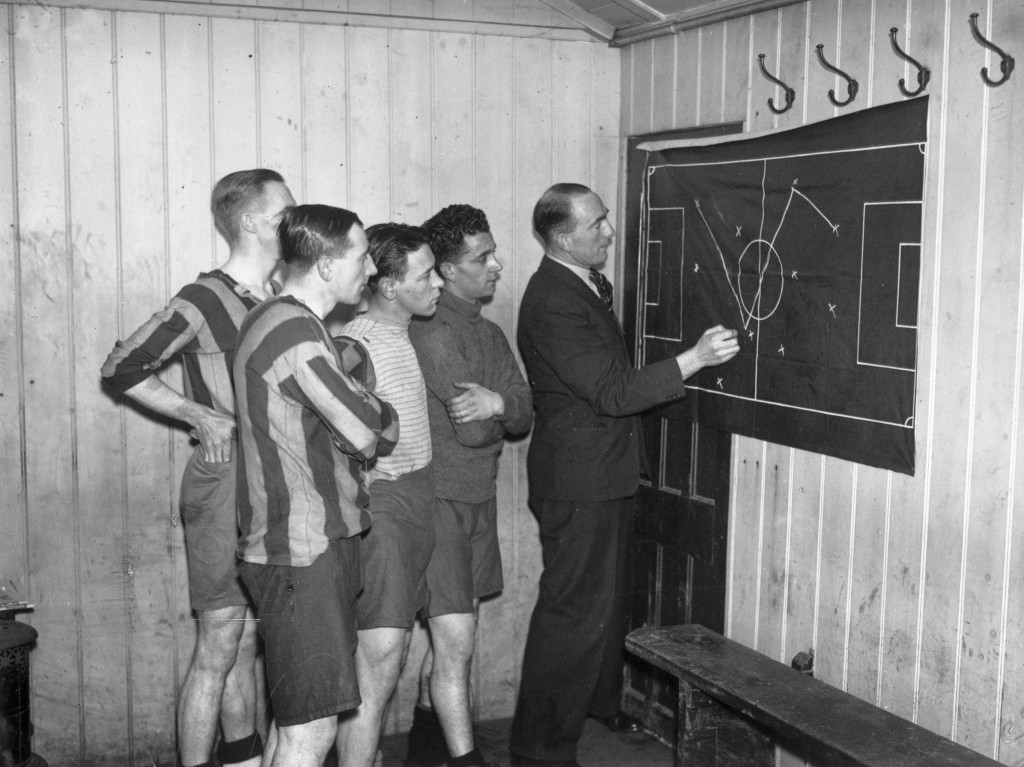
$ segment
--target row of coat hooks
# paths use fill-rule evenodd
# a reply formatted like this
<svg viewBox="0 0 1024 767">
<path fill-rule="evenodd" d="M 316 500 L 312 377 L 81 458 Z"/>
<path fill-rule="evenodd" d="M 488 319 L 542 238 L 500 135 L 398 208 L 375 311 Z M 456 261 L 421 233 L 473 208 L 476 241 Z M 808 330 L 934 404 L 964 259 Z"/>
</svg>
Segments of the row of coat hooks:
<svg viewBox="0 0 1024 767">
<path fill-rule="evenodd" d="M 1014 58 L 987 39 L 980 33 L 977 23 L 979 13 L 972 13 L 969 18 L 969 22 L 973 36 L 980 44 L 1000 57 L 1001 79 L 997 80 L 990 78 L 987 67 L 982 67 L 980 71 L 981 77 L 986 84 L 992 87 L 1000 86 L 1009 79 L 1015 64 Z M 914 66 L 917 71 L 917 88 L 913 90 L 907 88 L 905 79 L 901 78 L 898 83 L 901 93 L 907 97 L 913 97 L 921 94 L 927 86 L 931 75 L 931 71 L 901 49 L 897 40 L 898 28 L 893 26 L 890 30 L 890 39 L 895 53 L 902 59 Z M 834 88 L 828 91 L 829 100 L 834 106 L 841 107 L 850 104 L 858 94 L 859 83 L 843 71 L 828 62 L 823 55 L 824 44 L 817 44 L 816 51 L 819 62 L 825 69 L 843 78 L 847 85 L 847 95 L 845 100 L 837 99 Z M 768 106 L 774 114 L 781 114 L 791 108 L 795 100 L 795 90 L 780 79 L 769 72 L 765 66 L 765 54 L 758 55 L 758 62 L 763 75 L 782 89 L 785 96 L 785 105 L 777 108 L 772 97 L 768 99 Z"/>
</svg>

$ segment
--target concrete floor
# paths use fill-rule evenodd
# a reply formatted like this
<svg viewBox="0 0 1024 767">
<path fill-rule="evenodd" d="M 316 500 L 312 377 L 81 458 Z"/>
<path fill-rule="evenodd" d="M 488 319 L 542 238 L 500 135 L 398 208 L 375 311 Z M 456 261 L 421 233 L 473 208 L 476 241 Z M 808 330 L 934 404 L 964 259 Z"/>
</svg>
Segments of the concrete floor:
<svg viewBox="0 0 1024 767">
<path fill-rule="evenodd" d="M 660 742 L 647 733 L 615 734 L 593 720 L 588 720 L 579 746 L 577 760 L 582 767 L 674 767 L 673 750 Z M 498 767 L 509 767 L 508 743 L 511 719 L 481 722 L 477 726 L 477 744 L 488 760 Z M 406 734 L 387 736 L 382 745 L 384 758 L 383 767 L 402 767 L 406 753 Z"/>
</svg>

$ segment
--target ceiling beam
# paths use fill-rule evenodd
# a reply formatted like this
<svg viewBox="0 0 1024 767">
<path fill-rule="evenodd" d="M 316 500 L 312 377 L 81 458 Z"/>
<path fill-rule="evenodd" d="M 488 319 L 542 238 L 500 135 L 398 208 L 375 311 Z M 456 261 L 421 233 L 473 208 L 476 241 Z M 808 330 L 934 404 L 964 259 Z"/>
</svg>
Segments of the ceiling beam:
<svg viewBox="0 0 1024 767">
<path fill-rule="evenodd" d="M 581 25 L 592 34 L 602 40 L 611 42 L 616 32 L 616 28 L 611 24 L 586 11 L 568 0 L 540 0 L 546 5 Z"/>
<path fill-rule="evenodd" d="M 491 35 L 570 41 L 593 42 L 594 33 L 575 27 L 555 27 L 530 24 L 426 18 L 409 15 L 304 9 L 282 5 L 256 5 L 253 0 L 29 0 L 44 8 L 67 8 L 164 14 L 184 14 L 192 16 L 332 25 Z M 13 0 L 0 0 L 0 5 L 14 4 Z"/>
<path fill-rule="evenodd" d="M 611 42 L 612 47 L 621 47 L 645 40 L 677 33 L 685 30 L 721 22 L 802 2 L 803 0 L 711 0 L 693 9 L 672 14 L 659 21 L 648 22 L 627 27 L 617 31 Z"/>
</svg>

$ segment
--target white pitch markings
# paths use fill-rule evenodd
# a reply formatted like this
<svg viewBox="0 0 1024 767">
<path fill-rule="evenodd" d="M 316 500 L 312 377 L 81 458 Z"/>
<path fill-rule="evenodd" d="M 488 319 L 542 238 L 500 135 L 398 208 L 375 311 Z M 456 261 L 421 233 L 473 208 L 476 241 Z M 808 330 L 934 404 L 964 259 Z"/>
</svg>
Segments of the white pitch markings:
<svg viewBox="0 0 1024 767">
<path fill-rule="evenodd" d="M 718 244 L 717 239 L 706 218 L 701 207 L 699 200 L 695 199 L 695 205 L 710 234 L 722 263 L 730 290 L 734 296 L 744 329 L 748 328 L 750 317 L 744 317 L 742 308 L 743 304 L 729 277 L 729 269 L 723 252 Z"/>
<path fill-rule="evenodd" d="M 776 228 L 770 241 L 763 240 L 763 235 L 766 219 L 766 184 L 767 162 L 763 162 L 760 234 L 758 241 L 758 282 L 757 289 L 748 309 L 739 294 L 741 274 L 738 267 L 736 271 L 736 283 L 734 287 L 726 258 L 708 221 L 698 199 L 694 198 L 694 204 L 714 243 L 724 270 L 731 292 L 736 300 L 743 328 L 747 330 L 759 309 L 764 281 L 771 259 L 765 256 L 762 248 L 766 245 L 774 251 L 776 241 L 784 224 L 795 195 L 799 195 L 828 225 L 837 238 L 839 225 L 832 222 L 812 200 L 796 188 L 799 178 L 793 178 L 790 192 Z M 736 225 L 736 237 L 741 237 L 742 227 Z M 792 270 L 792 279 L 798 279 L 797 270 Z M 695 263 L 694 272 L 699 271 L 699 266 Z M 834 315 L 834 306 L 829 305 Z"/>
<path fill-rule="evenodd" d="M 839 225 L 832 222 L 829 219 L 810 199 L 795 187 L 796 179 L 794 179 L 794 186 L 791 186 L 790 193 L 785 206 L 777 228 L 771 241 L 770 244 L 774 249 L 776 239 L 784 223 L 794 195 L 798 195 L 808 203 L 822 218 L 832 229 L 837 238 Z"/>
<path fill-rule="evenodd" d="M 828 306 L 829 306 L 829 310 L 832 314 L 834 318 L 837 318 L 835 311 L 835 310 L 837 306 L 838 305 L 829 303 Z"/>
</svg>

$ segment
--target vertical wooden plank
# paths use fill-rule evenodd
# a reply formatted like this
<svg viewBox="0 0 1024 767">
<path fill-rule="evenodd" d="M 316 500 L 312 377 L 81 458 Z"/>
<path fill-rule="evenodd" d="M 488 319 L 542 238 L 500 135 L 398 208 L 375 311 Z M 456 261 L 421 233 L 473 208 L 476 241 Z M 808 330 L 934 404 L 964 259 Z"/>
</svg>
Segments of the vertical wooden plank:
<svg viewBox="0 0 1024 767">
<path fill-rule="evenodd" d="M 130 748 L 128 623 L 125 596 L 125 518 L 121 484 L 111 481 L 110 466 L 119 464 L 121 446 L 120 431 L 109 426 L 116 421 L 116 410 L 97 380 L 97 365 L 104 359 L 117 335 L 117 234 L 115 170 L 117 166 L 114 123 L 111 14 L 99 12 L 67 10 L 65 25 L 68 81 L 68 184 L 72 234 L 69 251 L 73 272 L 73 373 L 79 517 L 81 521 L 82 635 L 82 664 L 84 699 L 85 758 L 101 761 L 128 754 Z"/>
<path fill-rule="evenodd" d="M 293 186 L 293 191 L 302 191 L 304 175 L 302 137 L 305 116 L 303 106 L 303 90 L 300 28 L 298 24 L 275 22 L 259 22 L 257 26 L 258 44 L 257 76 L 258 80 L 257 107 L 259 115 L 259 155 L 256 161 L 257 165 L 278 171 Z"/>
<path fill-rule="evenodd" d="M 745 437 L 735 436 L 733 442 L 732 490 L 730 494 L 729 547 L 729 567 L 728 571 L 726 633 L 729 637 L 750 647 L 757 647 L 757 626 L 758 616 L 761 515 L 760 497 L 762 493 L 764 464 L 762 442 Z"/>
<path fill-rule="evenodd" d="M 422 217 L 417 223 L 421 222 L 445 206 L 454 203 L 465 202 L 473 197 L 478 176 L 475 172 L 475 164 L 481 155 L 473 149 L 477 138 L 474 128 L 473 36 L 435 33 L 433 37 L 432 66 L 432 153 L 433 185 L 432 193 L 422 200 Z M 482 123 L 485 131 L 488 123 Z"/>
<path fill-rule="evenodd" d="M 630 93 L 631 97 L 631 110 L 628 135 L 641 135 L 653 131 L 653 99 L 652 90 L 654 41 L 645 41 L 630 46 L 632 65 Z"/>
<path fill-rule="evenodd" d="M 146 294 L 153 303 L 138 307 L 139 314 L 155 310 L 162 300 L 196 278 L 198 274 L 217 266 L 213 243 L 218 239 L 210 211 L 210 190 L 214 181 L 211 155 L 210 44 L 212 32 L 209 19 L 168 16 L 164 18 L 162 77 L 164 96 L 166 162 L 165 183 L 167 208 L 162 235 L 168 257 L 162 271 L 163 280 Z M 163 521 L 163 534 L 170 548 L 170 574 L 173 589 L 167 598 L 173 612 L 171 628 L 176 651 L 168 666 L 159 668 L 157 674 L 170 674 L 175 684 L 179 684 L 188 669 L 195 642 L 195 628 L 191 610 L 183 533 L 179 515 L 180 478 L 192 449 L 189 439 L 180 429 L 162 433 L 163 449 L 171 452 L 167 473 L 170 493 L 167 509 L 154 510 L 151 519 Z M 161 372 L 161 378 L 178 391 L 183 391 L 184 383 L 180 363 L 175 363 Z"/>
<path fill-rule="evenodd" d="M 70 411 L 72 358 L 66 185 L 65 98 L 63 39 L 63 11 L 37 6 L 21 6 L 15 9 L 15 84 L 18 114 L 17 139 L 18 187 L 21 227 L 23 332 L 25 405 L 26 501 L 29 512 L 30 594 L 37 607 L 30 620 L 41 636 L 32 657 L 32 705 L 36 744 L 46 744 L 47 758 L 57 762 L 77 762 L 82 756 L 84 733 L 79 613 L 80 601 L 78 542 L 80 532 L 71 468 L 73 423 Z"/>
<path fill-rule="evenodd" d="M 849 614 L 849 579 L 851 544 L 851 523 L 857 467 L 853 464 L 826 456 L 823 462 L 823 485 L 829 491 L 822 499 L 822 530 L 827 532 L 821 540 L 820 576 L 816 635 L 815 676 L 837 687 L 845 688 L 847 638 Z"/>
<path fill-rule="evenodd" d="M 745 130 L 750 130 L 750 118 L 751 82 L 749 50 L 750 50 L 751 26 L 749 19 L 745 18 L 728 21 L 724 24 L 725 34 L 725 43 L 723 53 L 723 88 L 721 110 L 721 122 L 745 121 Z"/>
<path fill-rule="evenodd" d="M 514 130 L 514 100 L 513 43 L 511 39 L 479 35 L 473 38 L 472 108 L 475 127 L 472 193 L 474 204 L 486 212 L 503 268 L 494 298 L 483 309 L 484 316 L 500 325 L 514 350 L 516 313 L 521 293 L 525 286 L 516 279 L 515 231 L 526 226 L 525 219 L 516 215 L 515 207 L 517 177 L 513 164 Z M 506 442 L 499 462 L 497 482 L 498 532 L 505 587 L 501 596 L 481 603 L 474 673 L 476 684 L 475 706 L 480 718 L 499 718 L 511 716 L 514 711 L 516 668 L 523 646 L 515 644 L 516 632 L 508 629 L 525 621 L 516 598 L 516 532 L 518 519 L 529 516 L 526 486 L 519 487 L 517 481 L 520 460 L 525 460 L 526 450 L 522 441 Z M 435 208 L 445 205 L 440 195 Z"/>
<path fill-rule="evenodd" d="M 211 35 L 210 44 L 210 81 L 212 112 L 212 146 L 214 178 L 218 178 L 235 171 L 257 167 L 262 149 L 260 141 L 262 133 L 258 100 L 256 23 L 252 21 L 214 18 L 210 20 Z M 227 244 L 218 238 L 215 245 L 216 264 L 225 261 L 228 254 Z"/>
<path fill-rule="evenodd" d="M 209 19 L 168 16 L 164 18 L 162 71 L 166 153 L 165 188 L 167 206 L 163 235 L 167 257 L 163 270 L 164 281 L 160 287 L 168 295 L 218 264 L 214 249 L 217 236 L 209 210 L 209 191 L 213 178 L 212 159 L 211 47 L 212 31 Z M 176 650 L 169 667 L 160 673 L 170 673 L 176 685 L 180 684 L 189 666 L 195 643 L 195 628 L 190 602 L 183 532 L 179 515 L 180 479 L 183 468 L 192 452 L 191 442 L 179 427 L 163 433 L 164 447 L 169 453 L 168 474 L 170 491 L 164 532 L 170 549 L 170 567 L 173 589 L 167 599 L 175 612 L 171 628 Z M 183 391 L 184 383 L 180 362 L 175 362 L 161 370 L 160 378 L 179 391 Z"/>
<path fill-rule="evenodd" d="M 525 286 L 540 262 L 542 250 L 534 237 L 529 222 L 533 207 L 540 195 L 555 181 L 552 162 L 553 86 L 551 81 L 553 46 L 548 40 L 518 39 L 513 42 L 515 79 L 514 107 L 514 167 L 517 171 L 515 184 L 514 217 L 516 224 L 513 246 L 515 257 L 514 278 L 518 285 Z M 517 619 L 513 628 L 516 648 L 524 648 L 530 616 L 536 601 L 541 564 L 538 528 L 532 515 L 521 508 L 516 517 L 514 578 L 506 587 L 513 589 Z M 526 450 L 521 450 L 517 481 L 518 487 L 527 488 Z M 518 685 L 521 656 L 516 658 L 516 680 Z"/>
<path fill-rule="evenodd" d="M 805 63 L 809 54 L 813 54 L 813 45 L 809 45 L 807 37 L 807 17 L 806 8 L 801 5 L 791 5 L 778 10 L 779 39 L 778 60 L 784 68 L 783 80 L 799 94 L 804 90 Z M 787 129 L 799 126 L 803 121 L 803 112 L 799 103 L 795 103 L 790 109 L 778 118 L 777 124 L 780 129 Z M 775 98 L 773 102 L 778 109 L 785 105 L 785 95 L 780 92 Z M 754 77 L 761 78 L 759 67 Z M 863 9 L 867 4 L 863 3 L 856 6 Z M 755 60 L 752 65 L 757 66 Z"/>
<path fill-rule="evenodd" d="M 689 69 L 681 68 L 677 71 L 676 62 L 679 37 L 687 33 L 680 34 L 656 38 L 651 41 L 651 100 L 652 105 L 651 130 L 656 131 L 666 130 L 677 127 L 677 77 L 695 89 L 696 66 Z M 696 49 L 691 52 L 692 61 L 696 62 Z"/>
<path fill-rule="evenodd" d="M 177 610 L 168 588 L 167 575 L 173 568 L 168 542 L 168 517 L 171 513 L 171 485 L 179 480 L 171 475 L 168 433 L 163 420 L 144 415 L 126 403 L 125 463 L 128 509 L 127 559 L 130 632 L 131 708 L 133 733 L 145 753 L 173 757 L 175 740 L 174 713 L 176 682 L 166 648 L 174 645 L 173 620 Z M 122 331 L 126 336 L 164 304 L 178 286 L 168 286 L 164 230 L 165 200 L 160 17 L 148 14 L 120 14 L 115 18 L 118 62 L 116 104 L 118 118 L 122 291 L 125 301 Z"/>
<path fill-rule="evenodd" d="M 349 173 L 347 147 L 348 139 L 348 104 L 346 34 L 345 28 L 309 24 L 302 27 L 303 53 L 301 78 L 305 118 L 303 132 L 305 166 L 302 173 L 304 189 L 292 187 L 293 195 L 302 202 L 321 203 L 347 208 L 350 204 L 348 188 Z"/>
<path fill-rule="evenodd" d="M 1024 376 L 1024 275 L 1018 281 L 1016 298 L 1017 312 L 1015 317 L 1008 315 L 1006 321 L 1015 323 L 1017 345 L 1009 348 L 1014 358 L 1013 379 L 1013 396 L 1009 401 L 1009 437 L 1007 449 L 1011 472 L 1007 488 L 1007 504 L 1009 512 L 1005 534 L 1007 552 L 1005 569 L 1003 573 L 1003 638 L 1001 680 L 998 691 L 997 732 L 995 754 L 1002 763 L 1015 764 L 1024 759 L 1024 740 L 1020 737 L 1024 720 L 1024 601 L 1015 597 L 1017 584 L 1024 582 L 1024 550 L 1016 544 L 1024 517 L 1024 431 L 1021 427 L 1021 395 Z M 1007 217 L 1007 228 L 1012 227 L 1016 236 L 1024 241 L 1024 193 L 1017 187 L 1023 179 L 1017 179 L 1012 190 L 1007 189 L 1006 200 L 1018 209 L 1015 215 Z M 1019 242 L 1015 248 L 1019 259 L 1024 262 L 1024 242 Z M 1020 98 L 1018 81 L 1016 93 L 1017 104 Z"/>
<path fill-rule="evenodd" d="M 593 113 L 590 71 L 590 42 L 554 42 L 554 52 L 551 72 L 553 121 L 552 144 L 553 174 L 556 182 L 575 182 L 590 186 L 593 182 L 591 176 L 592 152 L 592 121 Z"/>
<path fill-rule="evenodd" d="M 674 86 L 665 91 L 663 97 L 667 102 L 669 93 L 673 101 L 674 123 L 673 128 L 688 128 L 696 124 L 704 85 L 703 57 L 701 46 L 701 30 L 693 29 L 678 33 L 673 37 L 675 45 L 674 68 Z"/>
<path fill-rule="evenodd" d="M 985 131 L 984 88 L 979 87 L 975 67 L 949 66 L 942 90 L 947 112 L 944 159 L 940 160 L 945 190 L 940 199 L 938 249 L 945 254 L 959 253 L 963 256 L 940 258 L 939 307 L 961 307 L 959 322 L 942 322 L 941 334 L 936 327 L 935 370 L 941 372 L 941 385 L 935 386 L 932 401 L 933 413 L 940 414 L 926 460 L 926 473 L 930 477 L 925 580 L 923 587 L 922 613 L 928 621 L 921 638 L 918 722 L 927 728 L 951 736 L 955 717 L 956 677 L 960 642 L 961 592 L 969 508 L 968 486 L 972 432 L 975 371 L 970 368 L 977 317 L 964 304 L 975 296 L 978 284 L 978 226 L 981 158 L 978 137 Z M 978 50 L 966 23 L 953 23 L 948 29 L 949 61 L 968 61 Z M 952 19 L 966 19 L 972 8 L 963 0 L 954 0 L 948 5 Z"/>
<path fill-rule="evenodd" d="M 431 34 L 426 32 L 393 30 L 390 34 L 391 108 L 391 174 L 392 220 L 415 224 L 422 223 L 431 213 L 432 170 L 431 79 Z"/>
<path fill-rule="evenodd" d="M 387 30 L 350 28 L 347 39 L 348 58 L 349 134 L 350 204 L 366 225 L 390 220 L 392 214 L 391 203 L 391 153 L 390 132 L 393 128 L 390 112 L 389 58 L 388 54 L 389 34 Z"/>
<path fill-rule="evenodd" d="M 879 705 L 907 718 L 915 718 L 917 702 L 917 670 L 921 636 L 928 631 L 927 616 L 921 612 L 923 581 L 923 545 L 927 538 L 929 479 L 934 469 L 928 456 L 928 446 L 933 443 L 936 424 L 931 393 L 941 380 L 933 362 L 937 337 L 936 326 L 941 323 L 937 290 L 942 259 L 937 238 L 940 213 L 938 203 L 943 183 L 940 159 L 943 155 L 942 139 L 943 85 L 946 75 L 944 40 L 945 9 L 942 4 L 912 2 L 910 24 L 892 22 L 901 28 L 900 42 L 910 47 L 914 55 L 928 61 L 933 73 L 929 88 L 930 118 L 919 300 L 916 420 L 917 469 L 915 478 L 893 475 L 887 556 L 888 562 L 882 660 L 879 671 L 880 682 Z"/>
<path fill-rule="evenodd" d="M 0 496 L 0 518 L 4 519 L 7 532 L 0 540 L 0 598 L 26 600 L 31 597 L 29 590 L 28 513 L 25 488 L 25 447 L 23 383 L 23 318 L 20 292 L 22 247 L 18 237 L 17 167 L 14 146 L 16 123 L 13 72 L 15 43 L 15 6 L 6 6 L 1 11 L 6 40 L 0 47 L 0 177 L 5 181 L 0 187 L 0 484 L 5 490 Z"/>
<path fill-rule="evenodd" d="M 759 580 L 761 584 L 758 599 L 760 604 L 758 630 L 757 650 L 782 662 L 783 638 L 786 598 L 790 511 L 792 502 L 789 475 L 791 449 L 766 442 L 763 490 L 759 502 L 762 521 L 760 567 Z"/>
<path fill-rule="evenodd" d="M 696 124 L 701 125 L 721 123 L 722 100 L 724 96 L 723 79 L 723 53 L 726 40 L 725 25 L 720 23 L 700 29 L 700 93 L 697 107 Z"/>
<path fill-rule="evenodd" d="M 831 105 L 827 95 L 829 89 L 835 89 L 835 76 L 823 68 L 818 61 L 815 49 L 818 44 L 822 44 L 827 55 L 832 57 L 836 48 L 840 23 L 839 18 L 839 4 L 833 0 L 827 3 L 815 2 L 810 5 L 809 34 L 805 56 L 805 86 L 803 96 L 798 92 L 796 109 L 803 111 L 806 121 L 811 122 L 835 116 L 838 112 L 837 108 Z"/>
<path fill-rule="evenodd" d="M 916 89 L 917 85 L 914 69 L 895 54 L 892 47 L 889 30 L 894 26 L 898 28 L 897 39 L 902 48 L 907 44 L 907 30 L 908 0 L 875 0 L 871 70 L 872 74 L 870 82 L 864 85 L 868 89 L 864 94 L 868 104 L 877 105 L 899 101 L 904 98 L 898 87 L 898 83 L 901 78 L 906 79 L 905 85 L 911 89 Z"/>
<path fill-rule="evenodd" d="M 778 127 L 781 118 L 770 110 L 766 100 L 771 97 L 776 106 L 784 102 L 784 98 L 777 87 L 761 75 L 758 60 L 760 54 L 765 54 L 765 66 L 771 72 L 779 73 L 781 61 L 785 62 L 781 79 L 785 80 L 791 77 L 792 57 L 789 51 L 780 52 L 779 19 L 779 11 L 769 11 L 751 16 L 752 38 L 752 47 L 748 61 L 748 67 L 751 74 L 752 96 L 751 113 L 749 129 L 756 132 Z M 788 120 L 793 120 L 791 114 L 787 113 Z"/>
<path fill-rule="evenodd" d="M 1002 575 L 1006 567 L 1007 495 L 1013 469 L 1008 460 L 1010 442 L 1015 438 L 1007 418 L 1007 406 L 1016 394 L 1015 368 L 1020 362 L 1010 350 L 1020 345 L 1011 319 L 1020 313 L 1021 231 L 1008 225 L 1005 203 L 992 207 L 992 202 L 1020 200 L 1024 184 L 1020 174 L 1005 173 L 1006 168 L 1023 168 L 1020 146 L 1024 140 L 1024 126 L 1011 115 L 1024 92 L 1018 80 L 996 89 L 981 88 L 987 132 L 981 137 L 983 184 L 978 204 L 982 224 L 979 241 L 979 280 L 975 303 L 978 319 L 973 353 L 976 390 L 969 474 L 970 504 L 963 585 L 963 611 L 955 727 L 956 740 L 984 753 L 994 753 L 999 729 L 993 726 L 993 692 L 999 688 L 1000 653 L 1003 646 L 1003 612 L 1008 601 L 1019 598 L 1019 583 L 1004 583 Z M 1011 36 L 1019 40 L 1024 32 L 1024 10 L 1019 3 L 1002 3 L 991 5 L 990 36 Z M 1018 632 L 1008 643 L 1019 644 L 1021 637 Z M 998 78 L 998 63 L 988 64 Z M 1012 589 L 1006 599 L 1003 588 Z"/>
</svg>

